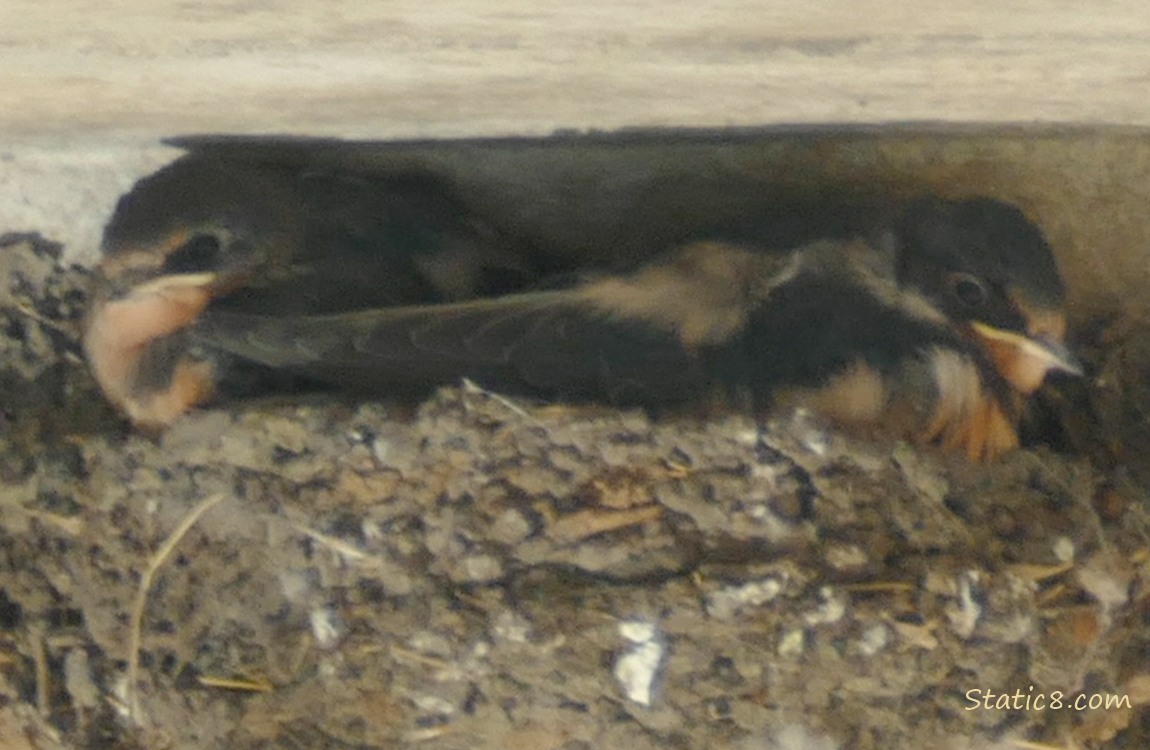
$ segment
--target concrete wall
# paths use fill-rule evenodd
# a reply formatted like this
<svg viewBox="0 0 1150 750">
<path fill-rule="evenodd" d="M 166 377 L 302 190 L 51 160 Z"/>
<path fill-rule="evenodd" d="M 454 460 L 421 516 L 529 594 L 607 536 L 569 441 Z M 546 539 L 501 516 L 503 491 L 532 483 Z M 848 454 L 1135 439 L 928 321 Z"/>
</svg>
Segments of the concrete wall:
<svg viewBox="0 0 1150 750">
<path fill-rule="evenodd" d="M 787 122 L 908 120 L 1120 122 L 1150 124 L 1144 79 L 1150 67 L 1150 9 L 1141 0 L 1016 2 L 993 0 L 709 0 L 537 0 L 327 0 L 197 0 L 179 3 L 132 0 L 5 0 L 0 15 L 0 130 L 25 138 L 153 137 L 176 132 L 302 132 L 363 138 L 549 133 L 556 128 L 754 125 Z"/>
</svg>

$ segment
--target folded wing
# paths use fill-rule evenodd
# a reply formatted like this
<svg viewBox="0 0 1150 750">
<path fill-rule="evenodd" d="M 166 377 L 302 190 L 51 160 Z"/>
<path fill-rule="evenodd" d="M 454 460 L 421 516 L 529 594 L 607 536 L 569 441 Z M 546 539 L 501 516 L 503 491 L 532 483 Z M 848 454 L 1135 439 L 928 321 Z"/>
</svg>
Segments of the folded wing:
<svg viewBox="0 0 1150 750">
<path fill-rule="evenodd" d="M 268 367 L 287 369 L 310 378 L 355 390 L 384 394 L 417 390 L 467 377 L 487 387 L 567 399 L 603 398 L 618 403 L 657 403 L 690 399 L 705 387 L 705 376 L 698 354 L 684 345 L 673 332 L 608 314 L 586 303 L 577 292 L 561 291 L 517 295 L 469 303 L 384 309 L 337 315 L 287 317 L 208 311 L 192 331 L 198 343 Z"/>
</svg>

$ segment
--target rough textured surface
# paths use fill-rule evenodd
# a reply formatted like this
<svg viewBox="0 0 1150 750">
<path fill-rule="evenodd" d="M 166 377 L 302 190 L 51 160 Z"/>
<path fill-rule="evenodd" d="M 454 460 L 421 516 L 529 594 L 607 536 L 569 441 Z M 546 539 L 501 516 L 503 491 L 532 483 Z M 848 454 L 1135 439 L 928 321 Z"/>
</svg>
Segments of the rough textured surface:
<svg viewBox="0 0 1150 750">
<path fill-rule="evenodd" d="M 835 174 L 909 188 L 988 192 L 1020 203 L 1047 229 L 1072 286 L 1076 330 L 1096 375 L 1082 394 L 1047 393 L 1051 411 L 1093 466 L 1045 453 L 1021 453 L 991 471 L 962 470 L 896 447 L 846 441 L 802 422 L 760 426 L 742 418 L 648 420 L 644 415 L 545 409 L 451 388 L 418 409 L 309 402 L 251 404 L 200 414 L 158 442 L 125 431 L 94 393 L 74 344 L 85 279 L 70 261 L 94 259 L 101 224 L 119 193 L 174 154 L 158 138 L 185 132 L 286 132 L 373 138 L 545 134 L 557 129 L 903 120 L 1150 124 L 1144 84 L 1150 17 L 1135 0 L 1087 8 L 1077 2 L 863 3 L 557 4 L 362 2 L 276 4 L 214 0 L 149 7 L 133 2 L 9 0 L 0 9 L 0 232 L 37 232 L 67 247 L 63 267 L 48 244 L 8 234 L 0 248 L 0 742 L 18 750 L 81 748 L 642 748 L 1147 747 L 1147 418 L 1145 313 L 1150 169 L 1145 135 L 904 140 L 868 150 L 745 146 L 624 157 L 609 147 L 592 160 L 446 151 L 441 166 L 481 195 L 496 177 L 512 193 L 546 195 L 560 211 L 598 217 L 567 239 L 610 247 L 623 220 L 654 225 L 668 210 L 712 210 L 733 195 L 713 188 L 734 174 L 786 174 L 810 185 Z M 965 690 L 1027 691 L 1125 692 L 1135 707 L 1100 711 L 966 710 Z M 198 502 L 222 496 L 159 565 L 145 604 L 135 724 L 125 717 L 132 602 L 148 561 Z M 540 163 L 560 166 L 548 191 L 528 178 Z M 600 184 L 633 191 L 588 201 Z M 660 665 L 648 695 L 642 666 Z M 207 677 L 248 679 L 230 690 Z M 488 192 L 490 208 L 517 205 Z M 548 227 L 548 213 L 522 218 Z"/>
<path fill-rule="evenodd" d="M 33 237 L 7 236 L 0 249 L 3 386 L 0 390 L 0 740 L 15 748 L 632 748 L 1146 747 L 1150 673 L 1146 627 L 1150 519 L 1127 462 L 1101 469 L 1046 450 L 1019 452 L 992 468 L 951 465 L 903 446 L 837 435 L 799 414 L 760 424 L 738 415 L 649 417 L 637 412 L 535 405 L 464 387 L 445 389 L 418 407 L 312 399 L 268 400 L 200 412 L 156 440 L 129 431 L 104 407 L 76 355 L 75 332 L 83 302 L 84 271 L 59 264 L 59 248 Z M 1129 706 L 1084 711 L 971 706 L 972 689 L 1027 696 L 1128 695 Z M 1139 348 L 1103 349 L 1095 365 L 1114 373 L 1112 398 L 1146 403 Z M 131 681 L 134 607 L 143 590 L 137 680 Z M 1105 430 L 1119 441 L 1128 427 L 1092 420 L 1087 440 Z M 175 530 L 205 506 L 207 511 L 165 552 Z"/>
</svg>

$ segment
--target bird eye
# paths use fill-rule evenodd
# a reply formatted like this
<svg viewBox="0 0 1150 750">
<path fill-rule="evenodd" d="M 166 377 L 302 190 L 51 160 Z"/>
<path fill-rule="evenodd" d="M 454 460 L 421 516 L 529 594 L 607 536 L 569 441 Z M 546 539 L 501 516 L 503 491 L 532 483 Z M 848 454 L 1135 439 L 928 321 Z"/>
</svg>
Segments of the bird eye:
<svg viewBox="0 0 1150 750">
<path fill-rule="evenodd" d="M 955 273 L 949 279 L 951 292 L 958 301 L 966 307 L 975 308 L 981 306 L 986 300 L 988 295 L 985 285 L 974 276 L 964 273 Z"/>
<path fill-rule="evenodd" d="M 212 235 L 200 233 L 193 236 L 188 241 L 171 252 L 165 259 L 163 267 L 164 272 L 177 274 L 186 273 L 194 273 L 212 270 L 217 264 L 221 248 L 221 244 L 218 238 Z"/>
</svg>

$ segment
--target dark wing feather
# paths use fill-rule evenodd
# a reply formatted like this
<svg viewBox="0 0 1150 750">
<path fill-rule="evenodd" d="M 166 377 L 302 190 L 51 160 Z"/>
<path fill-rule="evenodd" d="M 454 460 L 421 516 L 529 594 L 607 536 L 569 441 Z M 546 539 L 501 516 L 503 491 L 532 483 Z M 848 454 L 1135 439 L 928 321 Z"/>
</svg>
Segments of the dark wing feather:
<svg viewBox="0 0 1150 750">
<path fill-rule="evenodd" d="M 209 308 L 191 331 L 200 344 L 260 364 L 343 386 L 383 394 L 469 378 L 493 389 L 569 399 L 604 399 L 617 403 L 655 404 L 700 399 L 720 390 L 729 395 L 751 394 L 764 406 L 779 388 L 819 389 L 856 364 L 865 364 L 881 375 L 899 380 L 922 369 L 923 355 L 934 346 L 972 355 L 967 345 L 928 311 L 920 298 L 903 296 L 885 273 L 882 255 L 864 244 L 827 242 L 811 244 L 791 255 L 774 256 L 706 242 L 687 246 L 629 276 L 603 278 L 569 290 L 520 294 L 463 303 L 392 308 L 324 316 L 281 316 L 244 314 Z"/>
<path fill-rule="evenodd" d="M 675 334 L 643 321 L 624 319 L 590 306 L 575 293 L 559 291 L 516 295 L 468 303 L 374 310 L 340 315 L 308 316 L 272 316 L 209 310 L 190 332 L 199 345 L 269 367 L 282 368 L 330 384 L 381 394 L 422 389 L 467 378 L 494 389 L 568 399 L 603 398 L 616 403 L 654 404 L 698 398 L 708 384 L 698 358 Z"/>
</svg>

